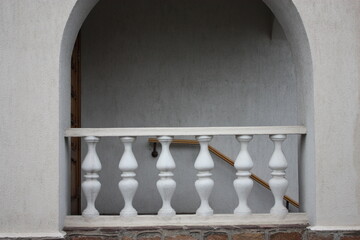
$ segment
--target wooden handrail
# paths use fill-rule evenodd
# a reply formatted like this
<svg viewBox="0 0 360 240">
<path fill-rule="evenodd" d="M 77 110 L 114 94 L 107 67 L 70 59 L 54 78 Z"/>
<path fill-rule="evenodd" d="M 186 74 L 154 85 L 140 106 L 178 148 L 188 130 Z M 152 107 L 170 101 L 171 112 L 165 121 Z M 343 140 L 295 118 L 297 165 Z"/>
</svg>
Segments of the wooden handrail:
<svg viewBox="0 0 360 240">
<path fill-rule="evenodd" d="M 233 166 L 234 166 L 234 161 L 227 156 L 225 155 L 215 148 L 209 145 L 209 151 L 211 152 L 229 164 Z M 200 143 L 199 142 L 195 140 L 179 139 L 175 139 L 171 142 L 175 144 L 180 144 L 197 145 Z M 251 174 L 251 178 L 258 183 L 269 190 L 271 190 L 269 184 L 256 175 L 255 174 Z M 286 195 L 285 194 L 284 199 L 284 200 L 288 202 L 297 208 L 299 208 L 299 203 Z M 150 143 L 159 143 L 157 139 L 155 138 L 149 138 L 148 141 Z"/>
</svg>

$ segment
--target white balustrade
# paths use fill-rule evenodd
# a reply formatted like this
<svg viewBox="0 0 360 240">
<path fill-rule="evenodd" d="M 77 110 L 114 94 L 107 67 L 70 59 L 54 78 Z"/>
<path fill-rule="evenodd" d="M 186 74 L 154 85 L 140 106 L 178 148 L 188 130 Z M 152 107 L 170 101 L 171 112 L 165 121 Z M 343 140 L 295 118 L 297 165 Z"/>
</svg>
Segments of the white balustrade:
<svg viewBox="0 0 360 240">
<path fill-rule="evenodd" d="M 124 152 L 119 163 L 119 168 L 122 172 L 121 176 L 122 178 L 118 185 L 124 199 L 125 204 L 123 208 L 120 213 L 121 216 L 126 217 L 136 216 L 138 211 L 133 207 L 132 202 L 135 194 L 138 187 L 138 183 L 135 177 L 136 175 L 134 171 L 137 169 L 138 165 L 135 157 L 132 150 L 132 144 L 136 138 L 134 137 L 120 137 L 120 141 L 124 144 Z"/>
<path fill-rule="evenodd" d="M 200 147 L 200 151 L 198 155 L 194 164 L 195 169 L 199 171 L 197 175 L 199 179 L 195 181 L 195 186 L 201 200 L 200 206 L 195 213 L 200 216 L 209 216 L 213 215 L 213 210 L 210 206 L 208 200 L 214 186 L 214 182 L 211 178 L 212 174 L 211 171 L 214 167 L 214 163 L 212 158 L 208 149 L 209 143 L 213 136 L 197 136 L 195 139 L 199 141 Z"/>
<path fill-rule="evenodd" d="M 234 214 L 241 215 L 251 215 L 251 210 L 248 205 L 247 202 L 248 197 L 252 189 L 253 185 L 253 180 L 250 178 L 251 174 L 250 170 L 251 170 L 253 166 L 253 162 L 250 155 L 248 151 L 248 145 L 254 136 L 250 135 L 240 135 L 235 137 L 240 144 L 240 151 L 233 166 L 237 169 L 237 179 L 234 180 L 233 184 L 239 199 L 239 203 L 237 207 L 234 211 Z"/>
<path fill-rule="evenodd" d="M 156 138 L 161 144 L 162 150 L 155 167 L 159 170 L 159 180 L 155 183 L 162 200 L 162 206 L 158 212 L 159 217 L 173 217 L 176 213 L 171 204 L 172 197 L 176 188 L 176 183 L 173 178 L 176 165 L 170 151 L 170 145 L 174 138 L 168 134 L 173 133 L 178 136 L 188 135 L 200 133 L 196 138 L 200 145 L 200 150 L 194 164 L 198 178 L 195 182 L 195 187 L 200 198 L 201 202 L 195 214 L 199 216 L 213 216 L 213 210 L 209 204 L 209 198 L 212 192 L 214 185 L 211 172 L 214 167 L 214 163 L 209 150 L 209 144 L 212 139 L 213 135 L 234 135 L 240 145 L 240 150 L 235 162 L 236 179 L 232 182 L 239 201 L 238 205 L 233 211 L 235 215 L 242 216 L 252 215 L 252 211 L 249 206 L 248 199 L 254 185 L 251 174 L 252 169 L 254 164 L 248 150 L 248 146 L 254 135 L 267 134 L 274 143 L 274 150 L 269 162 L 272 177 L 269 183 L 275 202 L 269 214 L 277 218 L 285 218 L 288 212 L 283 201 L 288 185 L 288 181 L 285 177 L 285 171 L 287 167 L 287 161 L 282 150 L 282 145 L 288 134 L 306 134 L 306 128 L 299 126 L 292 126 L 288 127 L 239 127 L 231 128 L 227 127 L 217 128 L 155 128 L 103 129 L 71 129 L 66 136 L 84 137 L 88 147 L 88 151 L 82 164 L 82 169 L 85 173 L 82 188 L 86 199 L 87 205 L 82 214 L 86 217 L 94 217 L 100 215 L 95 206 L 95 202 L 101 187 L 98 173 L 101 169 L 101 163 L 96 152 L 96 146 L 100 138 L 94 136 L 119 136 L 121 141 L 124 145 L 124 151 L 119 163 L 122 178 L 117 185 L 124 199 L 124 206 L 119 215 L 125 217 L 137 216 L 137 211 L 133 206 L 133 200 L 139 185 L 137 180 L 135 171 L 139 166 L 132 150 L 132 146 L 138 136 L 152 135 L 158 132 L 160 136 Z M 178 143 L 187 143 L 194 144 L 194 141 L 178 141 Z M 210 149 L 217 155 L 221 157 L 222 154 L 213 149 Z M 263 181 L 254 179 L 261 184 L 266 185 Z M 133 133 L 132 138 L 127 134 Z M 92 137 L 89 133 L 95 134 Z"/>
<path fill-rule="evenodd" d="M 87 202 L 87 207 L 83 210 L 82 215 L 85 217 L 95 217 L 99 215 L 98 211 L 95 207 L 95 202 L 101 187 L 101 183 L 97 180 L 99 177 L 98 172 L 102 169 L 101 163 L 98 156 L 96 152 L 96 143 L 99 142 L 99 137 L 89 136 L 84 138 L 88 146 L 88 151 L 82 164 L 82 170 L 85 171 L 85 180 L 82 184 L 82 188 Z"/>
<path fill-rule="evenodd" d="M 173 175 L 172 170 L 174 170 L 176 166 L 175 162 L 170 152 L 170 145 L 174 137 L 168 136 L 161 136 L 156 139 L 160 142 L 162 146 L 162 150 L 156 165 L 157 169 L 160 170 L 159 177 L 161 178 L 156 182 L 157 187 L 162 199 L 162 203 L 163 203 L 162 207 L 158 212 L 158 216 L 170 217 L 176 214 L 175 210 L 171 206 L 171 199 L 175 190 L 176 186 L 176 182 L 172 179 Z"/>
<path fill-rule="evenodd" d="M 279 134 L 277 135 L 270 135 L 270 139 L 274 142 L 274 151 L 271 157 L 269 162 L 269 166 L 272 171 L 271 173 L 272 177 L 269 182 L 270 187 L 274 197 L 275 202 L 273 207 L 271 208 L 270 213 L 275 216 L 282 218 L 286 216 L 288 212 L 287 208 L 283 205 L 283 198 L 286 192 L 288 186 L 288 182 L 285 176 L 285 171 L 287 167 L 287 161 L 283 153 L 282 148 L 282 142 L 286 139 L 286 135 Z"/>
</svg>

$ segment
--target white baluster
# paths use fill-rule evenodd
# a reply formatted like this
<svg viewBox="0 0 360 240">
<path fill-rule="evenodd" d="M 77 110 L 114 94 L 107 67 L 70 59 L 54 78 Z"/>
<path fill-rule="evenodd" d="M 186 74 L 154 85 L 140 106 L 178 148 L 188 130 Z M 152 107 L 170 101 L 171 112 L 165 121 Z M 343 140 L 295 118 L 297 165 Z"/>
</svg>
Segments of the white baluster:
<svg viewBox="0 0 360 240">
<path fill-rule="evenodd" d="M 283 205 L 283 198 L 286 192 L 288 186 L 288 182 L 285 176 L 285 171 L 287 167 L 287 161 L 283 153 L 281 148 L 282 142 L 286 139 L 286 135 L 270 135 L 270 139 L 274 142 L 274 151 L 269 162 L 269 166 L 272 171 L 271 173 L 272 177 L 269 182 L 270 187 L 274 197 L 275 203 L 273 207 L 271 208 L 270 213 L 275 216 L 282 218 L 286 216 L 288 212 L 287 208 Z"/>
<path fill-rule="evenodd" d="M 97 180 L 99 177 L 98 172 L 102 169 L 101 163 L 96 152 L 96 143 L 99 142 L 99 137 L 89 136 L 84 138 L 88 146 L 88 151 L 82 164 L 82 170 L 86 172 L 85 175 L 85 180 L 82 184 L 82 188 L 86 198 L 87 203 L 87 207 L 83 210 L 82 215 L 85 217 L 94 217 L 99 215 L 99 213 L 95 207 L 95 201 L 100 190 L 101 186 L 100 182 Z"/>
<path fill-rule="evenodd" d="M 195 186 L 198 193 L 200 197 L 201 201 L 200 207 L 197 209 L 196 214 L 202 216 L 208 216 L 213 215 L 213 209 L 209 205 L 208 200 L 213 188 L 214 182 L 211 178 L 212 174 L 210 171 L 214 168 L 214 163 L 212 158 L 208 149 L 208 145 L 212 138 L 212 136 L 197 136 L 196 138 L 200 144 L 200 151 L 198 156 L 195 162 L 194 167 L 199 171 L 197 175 L 199 179 L 195 181 Z"/>
<path fill-rule="evenodd" d="M 173 175 L 172 170 L 176 168 L 175 162 L 170 152 L 170 145 L 174 137 L 166 136 L 162 136 L 157 138 L 160 143 L 161 143 L 162 147 L 161 153 L 157 162 L 156 166 L 158 170 L 160 170 L 159 176 L 160 178 L 157 182 L 157 187 L 162 199 L 163 204 L 161 209 L 157 212 L 159 216 L 163 216 L 170 217 L 176 215 L 175 210 L 171 206 L 171 199 L 175 190 L 176 186 L 176 182 L 172 179 Z"/>
<path fill-rule="evenodd" d="M 234 166 L 237 170 L 236 174 L 238 178 L 234 180 L 233 184 L 238 196 L 239 204 L 235 210 L 234 209 L 234 214 L 241 215 L 251 215 L 251 210 L 248 205 L 247 202 L 248 197 L 251 191 L 253 186 L 253 182 L 250 177 L 251 175 L 250 169 L 251 170 L 253 166 L 253 162 L 249 153 L 247 149 L 249 142 L 253 139 L 252 135 L 240 135 L 235 138 L 240 142 L 240 151 L 234 164 Z"/>
<path fill-rule="evenodd" d="M 124 152 L 119 163 L 119 168 L 122 172 L 121 176 L 122 178 L 118 185 L 124 199 L 125 204 L 123 209 L 121 210 L 120 215 L 125 217 L 136 216 L 138 211 L 134 208 L 132 204 L 133 198 L 135 194 L 138 187 L 138 183 L 135 177 L 136 175 L 134 171 L 137 169 L 138 165 L 135 157 L 132 150 L 132 144 L 136 138 L 134 137 L 120 137 L 120 141 L 124 144 Z"/>
</svg>

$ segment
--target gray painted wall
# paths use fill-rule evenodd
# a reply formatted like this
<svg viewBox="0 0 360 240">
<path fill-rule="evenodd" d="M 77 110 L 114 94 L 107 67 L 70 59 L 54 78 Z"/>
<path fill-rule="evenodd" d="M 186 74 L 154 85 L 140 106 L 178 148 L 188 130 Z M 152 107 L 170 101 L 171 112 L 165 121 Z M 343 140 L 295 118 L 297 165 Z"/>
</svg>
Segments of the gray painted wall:
<svg viewBox="0 0 360 240">
<path fill-rule="evenodd" d="M 103 0 L 91 11 L 82 28 L 82 127 L 207 126 L 289 125 L 298 124 L 297 86 L 289 43 L 271 12 L 261 1 L 210 0 L 205 4 L 200 1 L 190 1 L 160 0 L 156 1 L 136 0 L 115 1 Z M 121 173 L 117 168 L 123 149 L 118 138 L 103 138 L 98 146 L 98 153 L 103 164 L 101 175 L 102 188 L 97 201 L 97 207 L 103 214 L 118 213 L 124 204 L 117 186 Z M 193 213 L 200 203 L 194 185 L 197 176 L 193 165 L 199 147 L 172 146 L 172 152 L 178 168 L 174 171 L 177 188 L 172 201 L 175 210 L 180 213 Z M 162 205 L 156 186 L 158 172 L 155 167 L 156 159 L 151 157 L 151 148 L 146 138 L 138 138 L 133 149 L 140 165 L 136 175 L 140 185 L 133 203 L 140 213 L 155 213 Z M 215 185 L 210 201 L 216 213 L 231 213 L 237 204 L 237 198 L 232 184 L 236 171 L 213 155 L 215 163 L 213 174 Z M 272 144 L 267 136 L 254 137 L 249 149 L 255 163 L 253 172 L 267 180 L 271 177 L 267 166 L 272 150 Z M 292 198 L 298 199 L 297 174 L 297 137 L 292 136 L 284 143 L 284 150 L 289 162 L 288 176 L 290 183 L 288 193 Z M 268 212 L 273 203 L 271 193 L 256 184 L 250 198 L 250 205 L 254 212 Z M 239 148 L 234 137 L 215 137 L 211 144 L 235 160 Z"/>
<path fill-rule="evenodd" d="M 297 103 L 298 113 L 298 123 L 307 127 L 307 134 L 302 139 L 299 145 L 301 145 L 301 150 L 299 150 L 299 167 L 298 171 L 299 179 L 299 192 L 301 193 L 299 197 L 300 206 L 300 210 L 308 213 L 310 223 L 313 224 L 316 222 L 316 205 L 317 199 L 316 186 L 314 180 L 318 174 L 316 171 L 315 142 L 314 109 L 314 90 L 313 67 L 308 33 L 301 18 L 299 10 L 294 6 L 294 2 L 286 0 L 263 0 L 272 11 L 277 18 L 289 42 L 293 60 L 295 67 L 295 73 L 297 85 L 298 97 Z M 309 16 L 313 15 L 313 10 L 309 10 Z M 311 2 L 307 7 L 313 6 Z M 304 3 L 302 0 L 297 3 Z"/>
</svg>

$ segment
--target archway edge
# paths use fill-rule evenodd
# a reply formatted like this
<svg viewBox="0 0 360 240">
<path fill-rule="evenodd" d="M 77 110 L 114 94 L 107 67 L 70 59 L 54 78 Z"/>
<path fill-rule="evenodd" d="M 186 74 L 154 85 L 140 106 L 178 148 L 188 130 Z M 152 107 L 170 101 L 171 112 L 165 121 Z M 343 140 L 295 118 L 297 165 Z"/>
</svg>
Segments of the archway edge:
<svg viewBox="0 0 360 240">
<path fill-rule="evenodd" d="M 75 0 L 75 1 L 65 25 L 61 40 L 59 63 L 59 133 L 59 180 L 59 229 L 61 230 L 63 227 L 66 215 L 70 213 L 70 192 L 69 188 L 70 184 L 70 167 L 68 162 L 67 142 L 64 142 L 64 130 L 70 127 L 70 113 L 71 99 L 70 95 L 71 89 L 71 55 L 77 35 L 83 23 L 90 12 L 99 0 Z"/>
<path fill-rule="evenodd" d="M 307 212 L 311 225 L 316 225 L 316 189 L 315 178 L 316 174 L 315 151 L 314 100 L 313 67 L 312 57 L 310 45 L 307 32 L 299 12 L 293 0 L 262 0 L 270 8 L 282 27 L 290 45 L 293 58 L 298 89 L 297 96 L 299 124 L 303 125 L 307 127 L 307 135 L 305 139 L 302 139 L 301 146 L 299 150 L 299 193 L 301 211 Z"/>
</svg>

